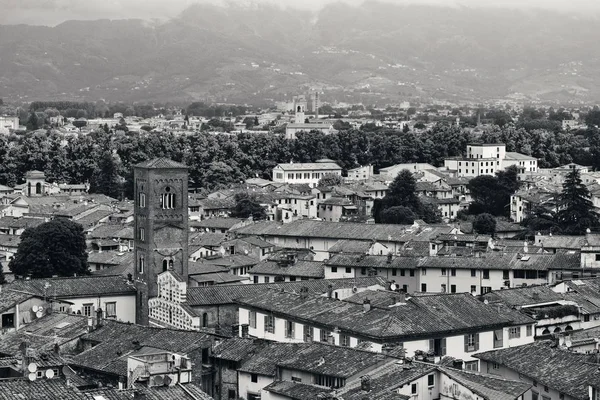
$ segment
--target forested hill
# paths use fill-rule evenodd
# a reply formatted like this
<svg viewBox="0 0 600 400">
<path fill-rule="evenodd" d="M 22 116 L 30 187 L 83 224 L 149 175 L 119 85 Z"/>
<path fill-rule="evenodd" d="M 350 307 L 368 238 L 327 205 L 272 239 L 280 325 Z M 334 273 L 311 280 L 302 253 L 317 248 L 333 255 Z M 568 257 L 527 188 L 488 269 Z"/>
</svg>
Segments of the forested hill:
<svg viewBox="0 0 600 400">
<path fill-rule="evenodd" d="M 249 102 L 277 99 L 304 91 L 309 87 L 322 88 L 331 99 L 372 103 L 379 101 L 440 98 L 459 101 L 503 98 L 553 100 L 597 100 L 600 96 L 600 58 L 597 51 L 597 20 L 538 10 L 520 11 L 505 9 L 400 5 L 370 1 L 357 7 L 342 3 L 331 4 L 314 13 L 269 5 L 255 7 L 194 5 L 174 19 L 161 23 L 138 20 L 69 21 L 54 27 L 26 26 L 0 26 L 0 93 L 4 97 L 28 101 L 61 99 L 170 101 Z"/>
<path fill-rule="evenodd" d="M 115 169 L 115 173 L 127 180 L 126 191 L 129 195 L 133 165 L 150 158 L 166 156 L 190 166 L 190 177 L 194 186 L 210 189 L 224 187 L 255 176 L 270 179 L 273 166 L 280 162 L 307 162 L 325 158 L 333 159 L 345 169 L 371 164 L 377 169 L 399 163 L 425 162 L 441 166 L 445 157 L 462 155 L 468 142 L 503 142 L 507 144 L 507 151 L 517 151 L 540 158 L 540 167 L 553 167 L 571 162 L 600 167 L 600 133 L 596 130 L 577 132 L 551 132 L 537 129 L 530 132 L 510 126 L 496 128 L 480 137 L 474 137 L 469 133 L 456 127 L 436 126 L 432 131 L 422 134 L 398 132 L 368 127 L 363 130 L 349 130 L 326 136 L 320 133 L 299 134 L 297 140 L 291 141 L 269 134 L 216 135 L 204 133 L 182 136 L 167 134 L 150 134 L 142 136 L 135 134 L 94 132 L 86 136 L 70 137 L 65 145 L 57 134 L 32 133 L 22 136 L 0 137 L 0 184 L 11 186 L 22 182 L 26 171 L 34 169 L 44 171 L 50 181 L 75 183 L 88 181 L 93 182 L 94 178 L 106 172 L 98 169 Z M 106 159 L 114 165 L 99 164 Z M 107 158 L 106 153 L 116 154 Z"/>
</svg>

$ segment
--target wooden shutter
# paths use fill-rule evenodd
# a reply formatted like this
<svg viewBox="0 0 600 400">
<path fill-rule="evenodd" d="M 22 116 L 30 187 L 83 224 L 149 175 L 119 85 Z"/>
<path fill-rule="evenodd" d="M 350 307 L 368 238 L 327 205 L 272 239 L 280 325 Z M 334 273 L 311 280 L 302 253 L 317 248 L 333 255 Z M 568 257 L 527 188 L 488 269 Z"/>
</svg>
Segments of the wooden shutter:
<svg viewBox="0 0 600 400">
<path fill-rule="evenodd" d="M 464 352 L 467 353 L 468 353 L 468 347 L 469 335 L 467 334 L 465 335 L 464 336 Z"/>
<path fill-rule="evenodd" d="M 475 336 L 475 351 L 478 351 L 479 349 L 479 333 L 477 333 L 473 336 Z"/>
<path fill-rule="evenodd" d="M 442 338 L 441 341 L 441 356 L 445 356 L 446 354 L 447 349 L 446 346 L 446 338 Z"/>
<path fill-rule="evenodd" d="M 431 351 L 435 350 L 435 341 L 434 339 L 430 339 L 429 342 L 429 350 Z"/>
</svg>

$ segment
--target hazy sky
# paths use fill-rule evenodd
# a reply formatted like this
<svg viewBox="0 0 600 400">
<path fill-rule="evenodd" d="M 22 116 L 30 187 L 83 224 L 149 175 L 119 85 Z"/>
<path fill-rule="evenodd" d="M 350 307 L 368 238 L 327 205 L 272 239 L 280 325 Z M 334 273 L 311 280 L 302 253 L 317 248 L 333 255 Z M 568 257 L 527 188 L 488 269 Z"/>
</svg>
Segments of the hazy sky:
<svg viewBox="0 0 600 400">
<path fill-rule="evenodd" d="M 55 25 L 68 19 L 135 18 L 151 19 L 156 18 L 163 19 L 175 16 L 190 5 L 199 2 L 207 2 L 219 4 L 225 2 L 246 4 L 253 3 L 269 3 L 287 6 L 315 9 L 332 2 L 339 0 L 189 0 L 0 0 L 0 24 L 16 24 L 21 23 L 41 25 Z M 411 3 L 424 4 L 439 4 L 451 6 L 461 5 L 466 6 L 497 6 L 515 8 L 541 8 L 564 11 L 595 12 L 600 11 L 600 0 L 382 0 L 389 2 L 401 4 Z M 341 0 L 346 3 L 359 4 L 364 0 Z"/>
</svg>

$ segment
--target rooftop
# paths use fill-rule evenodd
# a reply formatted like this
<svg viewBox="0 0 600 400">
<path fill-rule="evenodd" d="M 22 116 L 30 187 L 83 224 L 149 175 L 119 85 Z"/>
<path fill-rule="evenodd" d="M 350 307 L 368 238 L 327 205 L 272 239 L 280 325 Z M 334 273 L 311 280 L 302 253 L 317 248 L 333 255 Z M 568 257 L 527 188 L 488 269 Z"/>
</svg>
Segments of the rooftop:
<svg viewBox="0 0 600 400">
<path fill-rule="evenodd" d="M 234 304 L 236 299 L 242 297 L 250 296 L 265 292 L 266 288 L 277 290 L 294 290 L 299 291 L 301 287 L 307 287 L 309 291 L 318 294 L 326 294 L 329 284 L 333 285 L 334 290 L 343 288 L 381 286 L 385 285 L 385 279 L 378 277 L 366 277 L 364 278 L 353 278 L 324 280 L 320 279 L 306 281 L 262 284 L 253 284 L 249 285 L 245 284 L 201 287 L 188 288 L 187 293 L 187 304 L 191 306 L 201 306 L 223 304 Z"/>
<path fill-rule="evenodd" d="M 279 168 L 284 170 L 295 170 L 293 171 L 300 170 L 337 170 L 341 171 L 342 168 L 337 164 L 332 162 L 318 162 L 314 163 L 282 163 L 278 164 L 275 168 Z"/>
<path fill-rule="evenodd" d="M 285 266 L 280 265 L 278 262 L 269 260 L 262 260 L 252 268 L 250 272 L 251 274 L 272 275 L 293 276 L 315 278 L 324 278 L 324 266 L 323 262 L 299 260 L 292 264 Z"/>
<path fill-rule="evenodd" d="M 136 168 L 155 169 L 159 168 L 182 169 L 188 169 L 187 165 L 182 164 L 167 158 L 156 158 L 154 159 L 145 161 L 135 165 Z"/>
<path fill-rule="evenodd" d="M 109 276 L 87 276 L 63 278 L 32 279 L 28 280 L 15 280 L 10 284 L 5 286 L 5 288 L 30 293 L 35 295 L 61 298 L 78 297 L 89 297 L 102 295 L 105 296 L 113 294 L 128 294 L 135 295 L 136 291 L 135 287 L 127 281 L 127 279 L 118 275 L 113 275 Z M 45 287 L 47 283 L 49 286 Z"/>
<path fill-rule="evenodd" d="M 598 369 L 598 364 L 587 363 L 588 355 L 568 351 L 559 347 L 553 346 L 553 341 L 537 341 L 530 344 L 509 348 L 479 353 L 473 356 L 482 360 L 499 364 L 537 381 L 538 383 L 577 399 L 585 400 L 589 399 L 588 387 L 589 379 Z"/>
<path fill-rule="evenodd" d="M 492 291 L 480 297 L 491 302 L 501 302 L 510 306 L 525 306 L 546 303 L 550 303 L 557 302 L 564 299 L 561 295 L 555 292 L 547 286 L 527 286 L 529 287 L 514 288 Z"/>
</svg>

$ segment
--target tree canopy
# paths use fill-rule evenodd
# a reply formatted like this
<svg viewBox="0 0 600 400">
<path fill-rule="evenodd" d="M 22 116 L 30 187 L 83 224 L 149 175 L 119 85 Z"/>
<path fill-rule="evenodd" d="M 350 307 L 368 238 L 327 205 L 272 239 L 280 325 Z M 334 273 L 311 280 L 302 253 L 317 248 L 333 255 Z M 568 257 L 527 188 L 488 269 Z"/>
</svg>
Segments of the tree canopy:
<svg viewBox="0 0 600 400">
<path fill-rule="evenodd" d="M 498 216 L 508 215 L 510 211 L 509 205 L 511 196 L 519 188 L 518 176 L 516 167 L 512 166 L 503 171 L 498 171 L 496 176 L 486 175 L 481 175 L 470 180 L 467 187 L 473 199 L 473 203 L 470 206 L 470 213 L 477 214 L 485 212 Z"/>
<path fill-rule="evenodd" d="M 235 206 L 231 214 L 232 217 L 239 218 L 247 218 L 251 217 L 255 221 L 260 220 L 264 220 L 268 217 L 264 208 L 260 203 L 256 197 L 246 192 L 242 192 L 235 195 Z"/>
<path fill-rule="evenodd" d="M 493 215 L 487 213 L 483 213 L 476 216 L 473 222 L 473 228 L 477 233 L 482 234 L 486 234 L 493 235 L 495 234 L 497 222 Z"/>
<path fill-rule="evenodd" d="M 318 182 L 317 186 L 319 187 L 326 186 L 336 186 L 342 184 L 342 177 L 339 175 L 331 173 L 326 173 L 328 174 L 324 174 Z"/>
<path fill-rule="evenodd" d="M 384 223 L 409 224 L 413 222 L 396 222 L 399 221 L 413 221 L 417 218 L 423 219 L 426 223 L 437 223 L 441 221 L 441 214 L 435 205 L 422 203 L 416 193 L 416 181 L 412 173 L 405 169 L 400 172 L 389 186 L 386 196 L 382 199 L 376 199 L 373 210 L 375 221 L 379 223 Z"/>
<path fill-rule="evenodd" d="M 9 268 L 15 275 L 23 277 L 28 276 L 35 278 L 47 278 L 55 275 L 62 276 L 84 275 L 89 273 L 88 264 L 88 258 L 83 227 L 79 224 L 69 220 L 60 218 L 42 224 L 36 227 L 26 229 L 21 236 L 21 241 L 18 246 L 17 252 L 9 264 Z"/>
<path fill-rule="evenodd" d="M 590 198 L 590 194 L 588 189 L 582 182 L 580 175 L 579 170 L 573 169 L 566 177 L 563 184 L 563 188 L 558 200 L 558 210 L 557 217 L 558 223 L 564 233 L 569 234 L 584 234 L 588 228 L 596 228 L 600 225 L 599 218 L 599 214 L 594 210 L 594 206 Z"/>
</svg>

